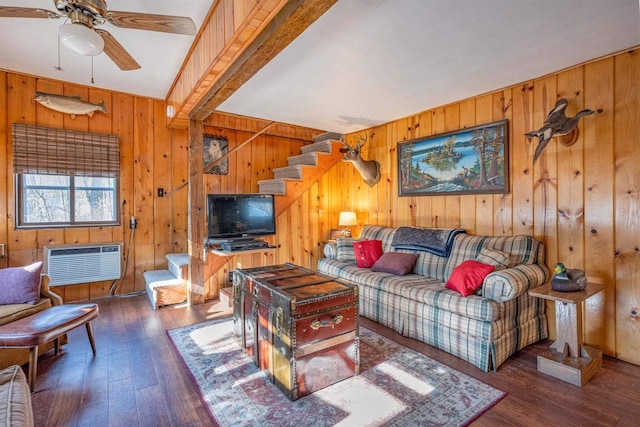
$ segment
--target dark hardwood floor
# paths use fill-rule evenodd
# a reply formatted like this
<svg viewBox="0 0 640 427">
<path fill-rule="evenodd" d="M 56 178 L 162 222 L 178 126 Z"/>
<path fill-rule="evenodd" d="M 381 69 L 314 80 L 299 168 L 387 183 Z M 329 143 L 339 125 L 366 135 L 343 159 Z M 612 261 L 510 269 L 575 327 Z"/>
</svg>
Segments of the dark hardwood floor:
<svg viewBox="0 0 640 427">
<path fill-rule="evenodd" d="M 116 297 L 97 300 L 101 314 L 92 322 L 98 355 L 93 357 L 84 327 L 69 333 L 69 342 L 58 357 L 49 352 L 41 356 L 38 365 L 36 391 L 32 396 L 36 426 L 206 426 L 213 425 L 200 399 L 198 392 L 166 334 L 165 330 L 229 315 L 231 311 L 217 302 L 194 307 L 169 307 L 153 311 L 145 295 L 133 297 Z M 582 389 L 536 372 L 536 355 L 548 348 L 549 340 L 528 347 L 504 363 L 497 372 L 485 373 L 457 358 L 419 342 L 405 338 L 366 319 L 361 319 L 362 325 L 508 393 L 506 397 L 471 425 L 478 426 L 531 426 L 552 425 L 575 426 L 636 426 L 640 424 L 640 367 L 605 357 L 603 368 Z"/>
</svg>

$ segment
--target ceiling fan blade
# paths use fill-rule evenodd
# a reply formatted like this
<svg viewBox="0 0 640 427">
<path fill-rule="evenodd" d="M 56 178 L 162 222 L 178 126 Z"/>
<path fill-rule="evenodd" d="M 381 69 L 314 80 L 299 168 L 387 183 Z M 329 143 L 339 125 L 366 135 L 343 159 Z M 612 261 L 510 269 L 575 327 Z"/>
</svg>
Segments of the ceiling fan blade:
<svg viewBox="0 0 640 427">
<path fill-rule="evenodd" d="M 191 18 L 185 17 L 166 15 L 146 14 L 133 12 L 119 11 L 110 11 L 106 13 L 106 18 L 109 22 L 118 27 L 143 30 L 172 33 L 186 35 L 196 35 L 196 30 L 195 25 Z"/>
<path fill-rule="evenodd" d="M 104 41 L 104 52 L 120 69 L 124 71 L 140 69 L 141 67 L 135 60 L 115 38 L 107 31 L 100 29 L 94 29 L 101 36 Z"/>
<path fill-rule="evenodd" d="M 57 13 L 43 9 L 31 8 L 12 7 L 6 6 L 0 6 L 0 17 L 30 18 L 51 18 L 53 19 L 61 17 Z"/>
</svg>

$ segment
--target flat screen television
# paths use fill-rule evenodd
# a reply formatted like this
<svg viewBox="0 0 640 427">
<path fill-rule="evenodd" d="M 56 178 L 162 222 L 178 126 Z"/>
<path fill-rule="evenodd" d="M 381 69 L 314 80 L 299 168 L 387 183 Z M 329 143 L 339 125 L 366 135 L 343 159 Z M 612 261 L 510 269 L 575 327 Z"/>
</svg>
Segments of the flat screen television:
<svg viewBox="0 0 640 427">
<path fill-rule="evenodd" d="M 264 194 L 207 194 L 207 210 L 208 240 L 213 243 L 242 238 L 252 238 L 276 234 L 274 195 Z"/>
</svg>

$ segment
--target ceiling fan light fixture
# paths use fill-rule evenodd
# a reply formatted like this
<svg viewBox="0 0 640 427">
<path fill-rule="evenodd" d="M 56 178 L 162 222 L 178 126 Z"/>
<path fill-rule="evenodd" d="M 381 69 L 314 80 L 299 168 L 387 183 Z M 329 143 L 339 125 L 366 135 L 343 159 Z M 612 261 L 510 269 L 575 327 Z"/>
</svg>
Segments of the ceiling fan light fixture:
<svg viewBox="0 0 640 427">
<path fill-rule="evenodd" d="M 73 23 L 69 24 L 66 24 L 59 27 L 59 34 L 61 42 L 68 48 L 81 55 L 90 56 L 95 56 L 101 54 L 104 48 L 104 41 L 100 35 L 96 33 L 93 29 L 81 23 Z"/>
</svg>

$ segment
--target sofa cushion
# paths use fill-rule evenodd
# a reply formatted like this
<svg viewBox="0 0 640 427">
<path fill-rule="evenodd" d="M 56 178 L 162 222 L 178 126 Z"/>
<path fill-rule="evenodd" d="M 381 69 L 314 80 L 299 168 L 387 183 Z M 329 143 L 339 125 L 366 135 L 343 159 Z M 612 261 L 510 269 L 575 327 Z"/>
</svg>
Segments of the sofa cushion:
<svg viewBox="0 0 640 427">
<path fill-rule="evenodd" d="M 373 239 L 381 240 L 382 244 L 383 252 L 391 252 L 393 249 L 391 245 L 393 240 L 393 238 L 397 229 L 395 228 L 386 227 L 374 225 L 365 225 L 361 231 L 360 238 L 364 240 L 375 240 Z"/>
<path fill-rule="evenodd" d="M 445 278 L 448 279 L 454 268 L 467 260 L 473 260 L 477 258 L 481 250 L 485 247 L 501 251 L 507 254 L 511 259 L 512 265 L 529 264 L 537 263 L 539 248 L 541 243 L 531 236 L 522 235 L 518 236 L 503 236 L 493 237 L 459 234 L 455 238 L 450 257 L 447 262 L 445 273 Z"/>
<path fill-rule="evenodd" d="M 445 286 L 446 288 L 454 290 L 466 297 L 474 293 L 482 284 L 485 277 L 495 269 L 495 266 L 486 264 L 473 260 L 467 260 L 455 268 Z"/>
<path fill-rule="evenodd" d="M 371 272 L 383 272 L 401 275 L 405 275 L 412 271 L 418 257 L 417 254 L 394 252 L 388 252 L 383 254 L 371 268 Z"/>
<path fill-rule="evenodd" d="M 0 425 L 5 425 L 15 427 L 34 426 L 31 398 L 30 389 L 23 371 L 20 366 L 14 365 L 0 371 Z"/>
<path fill-rule="evenodd" d="M 336 241 L 336 249 L 337 253 L 336 258 L 338 261 L 343 262 L 354 265 L 356 265 L 356 257 L 353 245 L 357 240 L 352 238 L 337 238 Z"/>
<path fill-rule="evenodd" d="M 504 252 L 484 247 L 481 250 L 479 254 L 475 260 L 484 264 L 493 265 L 497 271 L 511 266 L 511 259 L 508 254 Z"/>
<path fill-rule="evenodd" d="M 495 321 L 500 315 L 499 304 L 495 301 L 474 295 L 465 298 L 457 292 L 445 288 L 445 283 L 437 279 L 414 274 L 408 274 L 403 276 L 382 272 L 374 272 L 336 261 L 323 258 L 318 261 L 318 271 L 347 281 L 360 286 L 360 295 L 369 292 L 379 295 L 380 301 L 390 298 L 386 293 L 401 296 L 407 300 L 413 300 L 438 309 L 443 309 L 469 318 L 487 321 Z M 370 291 L 364 288 L 371 288 Z"/>
<path fill-rule="evenodd" d="M 42 262 L 37 262 L 27 266 L 0 269 L 0 305 L 7 304 L 28 304 L 33 305 L 39 300 L 40 294 L 40 284 L 41 278 Z"/>
<path fill-rule="evenodd" d="M 354 250 L 356 257 L 356 263 L 359 268 L 371 268 L 382 255 L 383 253 L 380 240 L 367 240 L 365 241 L 358 241 L 353 244 Z"/>
</svg>

